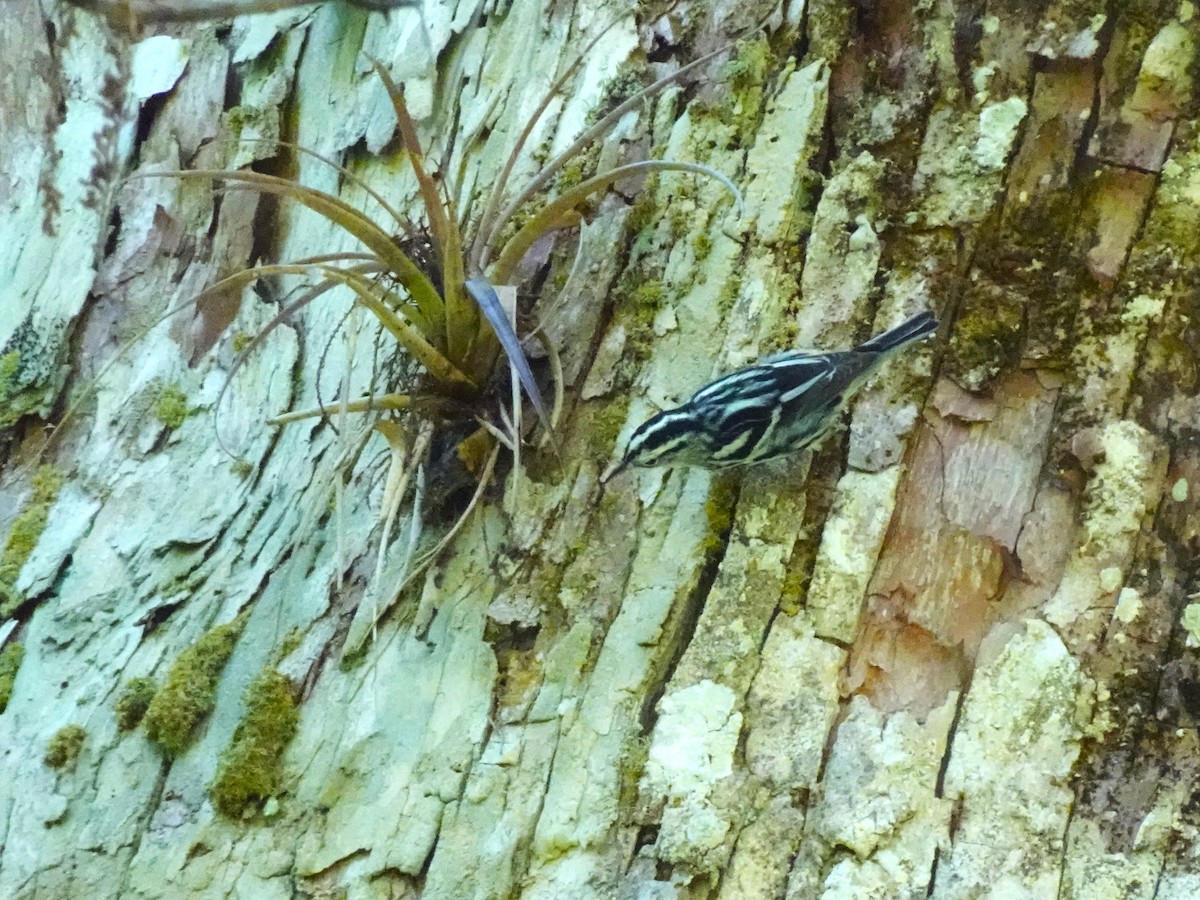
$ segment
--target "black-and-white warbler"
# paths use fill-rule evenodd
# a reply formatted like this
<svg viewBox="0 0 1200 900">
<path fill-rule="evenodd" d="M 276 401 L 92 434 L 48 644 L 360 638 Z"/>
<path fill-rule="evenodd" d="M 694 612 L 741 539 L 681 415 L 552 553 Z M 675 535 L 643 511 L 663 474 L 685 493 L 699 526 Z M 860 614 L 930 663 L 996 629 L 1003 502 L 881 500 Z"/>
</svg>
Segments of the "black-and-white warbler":
<svg viewBox="0 0 1200 900">
<path fill-rule="evenodd" d="M 802 350 L 785 352 L 725 376 L 701 388 L 682 406 L 661 412 L 635 429 L 620 463 L 601 479 L 606 481 L 627 467 L 691 465 L 715 470 L 765 461 L 801 451 L 815 442 L 834 423 L 835 416 L 886 357 L 909 343 L 931 335 L 939 324 L 933 314 L 925 311 L 849 350 L 825 352 Z"/>
</svg>

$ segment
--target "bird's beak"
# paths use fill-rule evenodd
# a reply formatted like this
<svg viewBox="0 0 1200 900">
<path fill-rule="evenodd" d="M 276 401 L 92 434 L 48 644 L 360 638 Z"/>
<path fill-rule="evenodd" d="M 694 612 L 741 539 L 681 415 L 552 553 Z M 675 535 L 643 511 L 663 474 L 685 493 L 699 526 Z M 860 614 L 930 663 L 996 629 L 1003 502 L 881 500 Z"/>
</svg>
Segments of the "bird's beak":
<svg viewBox="0 0 1200 900">
<path fill-rule="evenodd" d="M 602 486 L 625 469 L 628 465 L 628 459 L 624 458 L 610 465 L 608 469 L 599 477 L 599 482 Z"/>
</svg>

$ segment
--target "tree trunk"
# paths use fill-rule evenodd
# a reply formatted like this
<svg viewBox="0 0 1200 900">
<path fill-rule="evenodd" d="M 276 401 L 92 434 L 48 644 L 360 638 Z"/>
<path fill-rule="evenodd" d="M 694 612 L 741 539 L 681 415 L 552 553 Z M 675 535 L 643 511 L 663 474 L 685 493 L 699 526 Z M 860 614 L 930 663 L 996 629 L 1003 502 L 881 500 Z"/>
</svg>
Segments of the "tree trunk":
<svg viewBox="0 0 1200 900">
<path fill-rule="evenodd" d="M 1197 13 L 1191 2 L 679 3 L 653 10 L 529 0 L 374 12 L 341 2 L 184 25 L 122 15 L 123 3 L 4 2 L 0 41 L 0 168 L 7 184 L 0 313 L 0 751 L 0 897 L 926 897 L 1198 897 L 1197 648 L 1200 644 L 1200 284 L 1200 135 L 1195 124 Z M 526 447 L 424 576 L 394 597 L 414 540 L 418 558 L 451 528 L 475 484 L 456 475 L 451 435 L 435 435 L 416 535 L 411 502 L 384 528 L 396 451 L 362 414 L 269 425 L 278 414 L 387 388 L 405 364 L 337 292 L 284 319 L 231 376 L 237 354 L 302 289 L 295 281 L 190 305 L 203 288 L 252 264 L 362 248 L 326 220 L 267 195 L 151 173 L 253 166 L 334 193 L 399 233 L 364 185 L 416 218 L 422 208 L 372 56 L 403 85 L 424 143 L 472 217 L 551 83 L 613 21 L 537 123 L 512 180 L 518 188 L 619 98 L 740 36 L 740 43 L 627 114 L 575 175 L 650 156 L 709 165 L 738 183 L 740 206 L 716 180 L 675 172 L 621 185 L 543 252 L 520 308 L 562 354 L 566 411 L 553 448 Z M 636 425 L 718 375 L 789 346 L 845 348 L 925 308 L 942 319 L 936 339 L 904 351 L 862 393 L 843 427 L 810 456 L 715 476 L 701 469 L 631 470 L 602 487 L 597 479 Z M 347 166 L 343 174 L 291 143 Z"/>
</svg>

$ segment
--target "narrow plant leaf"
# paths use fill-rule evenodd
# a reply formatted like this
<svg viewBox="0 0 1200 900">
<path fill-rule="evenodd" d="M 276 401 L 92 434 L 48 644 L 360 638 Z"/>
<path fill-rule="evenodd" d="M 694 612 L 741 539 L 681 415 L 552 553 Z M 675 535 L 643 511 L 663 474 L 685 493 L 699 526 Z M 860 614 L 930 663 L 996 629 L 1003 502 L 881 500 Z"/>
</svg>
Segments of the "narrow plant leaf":
<svg viewBox="0 0 1200 900">
<path fill-rule="evenodd" d="M 399 233 L 409 233 L 413 227 L 411 221 L 396 209 L 364 179 L 344 166 L 322 154 L 298 143 L 271 138 L 248 138 L 242 137 L 237 139 L 239 144 L 265 145 L 277 149 L 283 149 L 312 158 L 336 172 L 341 178 L 357 187 L 378 204 L 395 222 Z"/>
<path fill-rule="evenodd" d="M 425 168 L 424 157 L 414 123 L 407 109 L 403 89 L 395 83 L 386 69 L 378 60 L 371 58 L 372 65 L 383 83 L 397 117 L 398 129 L 416 179 L 430 226 L 431 234 L 442 274 L 442 294 L 445 317 L 446 349 L 448 357 L 461 366 L 468 362 L 469 352 L 479 330 L 480 322 L 476 307 L 463 296 L 464 266 L 462 240 L 456 215 L 449 202 L 443 200 L 436 183 Z M 471 372 L 479 378 L 483 373 Z"/>
<path fill-rule="evenodd" d="M 441 297 L 428 278 L 397 245 L 388 234 L 371 219 L 342 200 L 330 194 L 300 185 L 283 178 L 256 172 L 213 170 L 191 170 L 187 171 L 136 173 L 133 178 L 155 178 L 204 179 L 231 182 L 252 189 L 288 198 L 312 210 L 345 230 L 372 251 L 391 272 L 412 298 L 427 320 L 439 328 L 444 320 L 444 308 Z M 427 339 L 440 347 L 444 334 L 426 334 Z"/>
<path fill-rule="evenodd" d="M 493 231 L 493 223 L 507 187 L 508 181 L 524 147 L 539 120 L 568 79 L 580 66 L 601 39 L 620 22 L 628 17 L 628 11 L 624 11 L 603 28 L 575 57 L 544 94 L 519 135 L 500 173 L 494 182 L 479 220 L 475 239 L 470 250 L 471 264 L 477 269 L 482 269 L 484 248 Z"/>
<path fill-rule="evenodd" d="M 413 169 L 427 214 L 432 238 L 439 256 L 449 250 L 445 245 L 450 227 L 435 181 L 429 175 L 424 166 L 424 157 L 416 131 L 416 127 L 407 109 L 402 88 L 396 84 L 385 67 L 375 57 L 367 57 L 383 84 L 397 118 L 397 124 L 403 146 Z"/>
<path fill-rule="evenodd" d="M 195 23 L 258 13 L 269 13 L 300 6 L 313 5 L 320 0 L 176 0 L 172 4 L 158 0 L 67 0 L 71 5 L 104 16 L 114 25 L 135 34 L 142 25 L 158 23 Z M 416 5 L 417 0 L 344 0 L 365 10 L 386 12 L 392 9 Z"/>
<path fill-rule="evenodd" d="M 538 416 L 548 433 L 552 432 L 552 425 L 526 356 L 519 340 L 492 284 L 486 278 L 472 278 L 465 283 L 467 290 L 478 304 L 480 309 L 496 334 Z"/>
<path fill-rule="evenodd" d="M 605 134 L 631 109 L 650 98 L 691 71 L 732 48 L 732 43 L 721 47 L 681 67 L 625 100 L 584 132 L 567 148 L 539 171 L 526 187 L 490 222 L 482 223 L 477 237 L 474 256 L 480 269 L 486 269 L 492 242 L 515 212 L 539 191 L 543 189 L 560 169 L 568 162 L 577 156 L 593 142 Z"/>
<path fill-rule="evenodd" d="M 300 303 L 307 303 L 324 291 L 326 282 L 344 285 L 354 291 L 358 302 L 370 311 L 401 345 L 437 379 L 448 385 L 474 389 L 476 384 L 452 363 L 397 311 L 404 304 L 395 294 L 361 271 L 324 264 L 307 264 L 290 263 L 255 267 L 227 277 L 200 294 L 197 299 L 214 292 L 244 286 L 264 277 L 279 275 L 322 275 L 324 280 L 314 290 L 301 299 Z"/>
<path fill-rule="evenodd" d="M 438 380 L 449 386 L 456 386 L 476 390 L 477 384 L 466 375 L 437 348 L 431 344 L 394 309 L 400 303 L 393 293 L 382 287 L 374 280 L 354 272 L 334 267 L 316 267 L 329 279 L 339 281 L 352 289 L 358 297 L 358 301 L 371 312 L 388 331 Z"/>
<path fill-rule="evenodd" d="M 731 192 L 740 211 L 743 204 L 742 197 L 736 186 L 728 177 L 711 167 L 700 164 L 659 160 L 646 160 L 618 167 L 587 179 L 541 208 L 535 216 L 510 239 L 489 271 L 490 278 L 494 283 L 506 284 L 510 282 L 517 266 L 534 243 L 545 234 L 555 228 L 563 217 L 590 196 L 629 176 L 648 171 L 682 171 L 705 175 L 716 179 Z"/>
<path fill-rule="evenodd" d="M 412 407 L 412 397 L 407 394 L 389 394 L 381 396 L 372 396 L 333 405 L 323 405 L 284 413 L 266 420 L 272 425 L 282 425 L 309 418 L 324 417 L 340 412 L 366 412 L 376 410 L 404 410 Z"/>
</svg>

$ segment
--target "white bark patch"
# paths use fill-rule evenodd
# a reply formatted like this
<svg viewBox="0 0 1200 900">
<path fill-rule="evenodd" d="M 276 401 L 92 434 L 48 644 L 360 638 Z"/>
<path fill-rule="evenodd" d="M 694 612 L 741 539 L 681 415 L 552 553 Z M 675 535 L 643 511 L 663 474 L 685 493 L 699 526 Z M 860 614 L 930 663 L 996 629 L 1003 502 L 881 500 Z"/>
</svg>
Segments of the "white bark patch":
<svg viewBox="0 0 1200 900">
<path fill-rule="evenodd" d="M 1077 625 L 1084 639 L 1094 639 L 1108 620 L 1098 618 L 1099 610 L 1111 610 L 1129 567 L 1143 519 L 1153 511 L 1162 494 L 1166 462 L 1158 439 L 1131 421 L 1116 421 L 1076 440 L 1078 453 L 1094 453 L 1101 457 L 1087 486 L 1079 541 L 1071 555 L 1058 590 L 1045 607 L 1046 619 L 1062 627 Z"/>
<path fill-rule="evenodd" d="M 641 534 L 619 614 L 608 629 L 594 667 L 580 693 L 559 699 L 559 709 L 570 713 L 556 751 L 532 845 L 531 874 L 539 889 L 530 896 L 559 897 L 585 889 L 589 883 L 605 883 L 615 878 L 611 862 L 596 851 L 607 846 L 619 814 L 619 786 L 632 742 L 640 732 L 641 701 L 657 660 L 670 649 L 663 630 L 673 607 L 694 589 L 703 555 L 699 550 L 708 536 L 703 508 L 707 496 L 708 472 L 671 475 L 656 502 L 641 516 Z M 604 556 L 610 548 L 593 547 L 590 551 Z M 601 561 L 591 563 L 602 571 Z"/>
<path fill-rule="evenodd" d="M 904 897 L 924 893 L 934 855 L 950 821 L 953 803 L 936 795 L 936 784 L 959 697 L 954 694 L 922 720 L 904 711 L 886 716 L 862 696 L 853 698 L 832 747 L 819 794 L 810 813 L 803 852 L 824 860 L 840 857 L 818 891 L 823 899 L 868 897 Z M 793 897 L 805 884 L 811 889 L 797 896 L 816 896 L 815 874 L 819 869 L 798 866 L 790 886 Z"/>
<path fill-rule="evenodd" d="M 920 214 L 911 214 L 910 218 L 914 223 L 923 219 L 927 226 L 962 225 L 980 222 L 994 206 L 1003 181 L 1004 170 L 1026 110 L 1025 102 L 1017 96 L 1001 102 L 989 105 L 977 115 L 947 107 L 936 108 L 931 115 L 914 178 L 914 190 L 925 195 Z"/>
<path fill-rule="evenodd" d="M 658 706 L 660 714 L 652 735 L 648 761 L 642 784 L 643 790 L 665 796 L 671 800 L 682 800 L 693 794 L 702 793 L 716 781 L 732 774 L 732 758 L 741 724 L 741 715 L 734 711 L 735 696 L 729 688 L 710 681 L 704 681 L 665 696 Z"/>
<path fill-rule="evenodd" d="M 131 78 L 128 90 L 132 98 L 140 102 L 172 89 L 183 71 L 188 59 L 188 46 L 178 39 L 165 35 L 156 35 L 138 43 L 132 52 Z"/>
<path fill-rule="evenodd" d="M 805 303 L 797 317 L 797 345 L 804 347 L 827 347 L 833 349 L 847 349 L 852 343 L 855 327 L 874 289 L 881 251 L 881 244 L 872 220 L 879 202 L 879 182 L 883 174 L 883 165 L 869 153 L 863 152 L 830 179 L 817 205 L 811 233 L 805 249 L 805 258 L 801 281 L 802 296 L 813 302 Z"/>
<path fill-rule="evenodd" d="M 792 790 L 811 786 L 815 783 L 829 729 L 838 714 L 840 672 L 845 662 L 846 653 L 834 644 L 816 637 L 811 624 L 803 612 L 793 616 L 780 615 L 776 618 L 761 654 L 761 664 L 746 702 L 747 736 L 745 754 L 749 770 L 780 789 Z"/>
<path fill-rule="evenodd" d="M 988 105 L 979 113 L 979 133 L 973 152 L 974 159 L 983 169 L 994 170 L 1002 169 L 1012 150 L 1018 129 L 1028 110 L 1025 101 L 1019 97 L 1011 97 L 1006 100 Z"/>
<path fill-rule="evenodd" d="M 748 226 L 752 224 L 757 240 L 769 245 L 795 236 L 795 210 L 781 200 L 792 195 L 796 183 L 780 180 L 785 172 L 793 180 L 817 151 L 817 143 L 809 138 L 824 126 L 828 97 L 829 68 L 821 60 L 799 69 L 787 72 L 777 93 L 770 100 L 764 120 L 757 133 L 755 143 L 747 160 L 744 219 Z"/>
<path fill-rule="evenodd" d="M 662 797 L 665 802 L 656 853 L 663 860 L 703 867 L 706 854 L 720 846 L 732 824 L 723 811 L 710 802 L 710 794 L 720 781 L 733 773 L 733 759 L 742 725 L 742 715 L 734 709 L 737 699 L 732 689 L 711 681 L 703 681 L 663 697 L 659 705 L 660 715 L 652 734 L 647 764 L 640 787 L 643 797 Z"/>
<path fill-rule="evenodd" d="M 851 643 L 857 631 L 863 600 L 880 552 L 891 515 L 900 475 L 900 467 L 893 467 L 878 473 L 848 472 L 839 482 L 837 499 L 822 536 L 807 599 L 817 635 Z"/>
<path fill-rule="evenodd" d="M 945 775 L 944 797 L 961 803 L 961 817 L 948 852 L 940 859 L 934 895 L 1004 898 L 1019 896 L 1057 896 L 1062 868 L 1063 838 L 1074 796 L 1067 782 L 1080 750 L 1081 723 L 1089 716 L 1080 666 L 1051 628 L 1041 621 L 1029 620 L 993 661 L 977 669 L 952 742 L 950 762 Z"/>
</svg>

